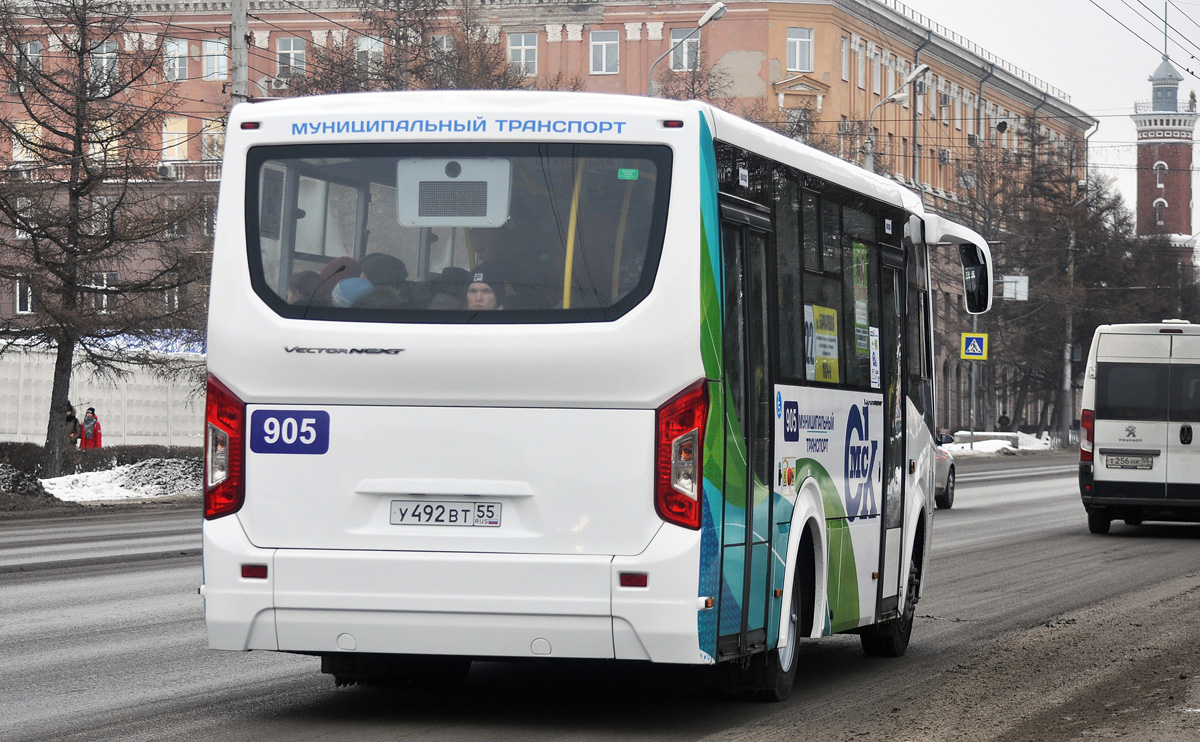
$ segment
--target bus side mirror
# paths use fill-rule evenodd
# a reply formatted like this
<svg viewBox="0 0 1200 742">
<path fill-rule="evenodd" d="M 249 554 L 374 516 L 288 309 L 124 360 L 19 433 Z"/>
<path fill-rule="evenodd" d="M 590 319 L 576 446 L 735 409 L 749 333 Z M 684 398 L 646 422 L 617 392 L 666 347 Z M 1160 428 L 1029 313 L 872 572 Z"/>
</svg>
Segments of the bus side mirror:
<svg viewBox="0 0 1200 742">
<path fill-rule="evenodd" d="M 988 311 L 991 306 L 991 277 L 989 273 L 989 262 L 982 250 L 974 244 L 966 243 L 958 246 L 963 270 L 964 294 L 967 311 L 972 314 L 980 314 Z"/>
</svg>

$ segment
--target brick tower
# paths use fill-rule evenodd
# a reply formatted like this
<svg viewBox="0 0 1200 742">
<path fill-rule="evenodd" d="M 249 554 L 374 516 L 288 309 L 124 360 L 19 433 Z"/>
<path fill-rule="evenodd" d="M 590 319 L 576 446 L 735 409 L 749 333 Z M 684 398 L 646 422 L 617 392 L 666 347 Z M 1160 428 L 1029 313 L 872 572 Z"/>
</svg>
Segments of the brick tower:
<svg viewBox="0 0 1200 742">
<path fill-rule="evenodd" d="M 1194 99 L 1183 105 L 1178 102 L 1179 83 L 1184 79 L 1164 54 L 1160 65 L 1149 78 L 1153 93 L 1152 100 L 1135 103 L 1133 118 L 1137 131 L 1137 178 L 1136 229 L 1139 236 L 1164 235 L 1190 236 L 1192 232 L 1192 182 L 1193 136 L 1198 114 Z"/>
</svg>

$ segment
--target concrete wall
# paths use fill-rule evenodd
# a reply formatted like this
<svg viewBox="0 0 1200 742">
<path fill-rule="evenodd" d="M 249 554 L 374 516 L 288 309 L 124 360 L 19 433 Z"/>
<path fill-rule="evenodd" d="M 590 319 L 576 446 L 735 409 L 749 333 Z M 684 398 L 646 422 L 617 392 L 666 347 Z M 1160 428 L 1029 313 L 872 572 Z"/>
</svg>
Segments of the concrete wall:
<svg viewBox="0 0 1200 742">
<path fill-rule="evenodd" d="M 87 407 L 94 407 L 102 426 L 104 445 L 147 444 L 188 447 L 200 447 L 203 442 L 204 398 L 203 389 L 194 389 L 182 380 L 171 383 L 163 382 L 146 370 L 135 369 L 123 378 L 115 381 L 97 378 L 77 368 L 72 376 L 69 397 L 81 419 Z M 43 444 L 46 436 L 54 361 L 53 352 L 12 349 L 0 355 L 0 441 L 16 441 Z M 203 356 L 186 356 L 203 365 Z"/>
</svg>

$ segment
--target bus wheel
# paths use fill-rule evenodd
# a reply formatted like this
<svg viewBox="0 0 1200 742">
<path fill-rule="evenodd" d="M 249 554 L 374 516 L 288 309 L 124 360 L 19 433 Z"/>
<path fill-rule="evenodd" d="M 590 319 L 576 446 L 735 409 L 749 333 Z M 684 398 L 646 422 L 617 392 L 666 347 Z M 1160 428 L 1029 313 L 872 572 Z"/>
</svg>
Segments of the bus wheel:
<svg viewBox="0 0 1200 742">
<path fill-rule="evenodd" d="M 1094 534 L 1106 534 L 1110 531 L 1111 519 L 1105 515 L 1096 513 L 1088 513 L 1088 527 L 1090 532 Z"/>
<path fill-rule="evenodd" d="M 780 702 L 787 699 L 792 689 L 797 672 L 797 648 L 801 618 L 801 602 L 799 594 L 799 579 L 793 586 L 786 630 L 788 639 L 786 647 L 772 649 L 763 654 L 753 657 L 751 661 L 751 677 L 756 696 L 761 700 L 769 702 Z"/>
<path fill-rule="evenodd" d="M 863 649 L 868 656 L 883 657 L 897 657 L 905 655 L 910 639 L 915 616 L 915 606 L 919 593 L 920 573 L 914 559 L 910 564 L 910 570 L 903 613 L 899 617 L 876 626 L 864 629 L 860 636 Z"/>
</svg>

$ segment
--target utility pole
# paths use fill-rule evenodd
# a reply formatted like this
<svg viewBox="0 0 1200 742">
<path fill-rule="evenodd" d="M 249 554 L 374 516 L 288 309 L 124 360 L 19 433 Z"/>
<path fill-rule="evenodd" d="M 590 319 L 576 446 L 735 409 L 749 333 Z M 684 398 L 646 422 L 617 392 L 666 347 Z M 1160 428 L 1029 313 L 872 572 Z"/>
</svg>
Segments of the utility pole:
<svg viewBox="0 0 1200 742">
<path fill-rule="evenodd" d="M 1072 420 L 1073 405 L 1071 400 L 1073 316 L 1072 298 L 1074 291 L 1074 271 L 1076 246 L 1075 207 L 1071 209 L 1067 255 L 1067 284 L 1068 290 L 1065 305 L 1065 333 L 1063 357 L 1063 393 L 1061 411 L 1061 420 L 1064 446 L 1069 448 Z"/>
<path fill-rule="evenodd" d="M 231 0 L 231 8 L 232 18 L 230 38 L 230 47 L 232 66 L 232 105 L 248 101 L 249 93 L 248 48 L 249 44 L 248 15 L 249 0 Z"/>
</svg>

